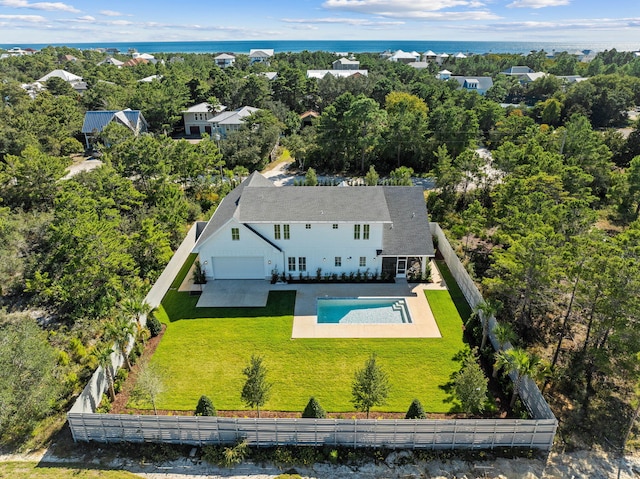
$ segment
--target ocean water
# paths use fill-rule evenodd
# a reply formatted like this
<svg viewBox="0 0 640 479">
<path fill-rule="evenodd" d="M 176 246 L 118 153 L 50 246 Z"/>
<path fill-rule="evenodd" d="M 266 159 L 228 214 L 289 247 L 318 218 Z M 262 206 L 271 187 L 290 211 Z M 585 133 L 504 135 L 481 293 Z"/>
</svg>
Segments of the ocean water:
<svg viewBox="0 0 640 479">
<path fill-rule="evenodd" d="M 134 49 L 141 53 L 218 53 L 223 52 L 241 54 L 248 54 L 251 48 L 267 48 L 274 49 L 276 53 L 283 52 L 322 51 L 352 53 L 394 51 L 399 49 L 410 52 L 414 50 L 421 53 L 431 50 L 437 54 L 442 53 L 454 54 L 459 52 L 476 54 L 489 53 L 504 53 L 527 54 L 532 51 L 559 52 L 563 51 L 590 50 L 601 51 L 615 48 L 620 51 L 635 51 L 640 49 L 640 44 L 595 42 L 590 43 L 532 42 L 451 41 L 399 40 L 254 40 L 250 41 L 209 41 L 187 42 L 122 42 L 118 43 L 108 42 L 60 44 L 53 42 L 52 46 L 67 46 L 80 49 L 115 48 L 126 54 L 129 49 Z M 48 44 L 0 44 L 1 49 L 16 47 L 41 49 Z"/>
</svg>

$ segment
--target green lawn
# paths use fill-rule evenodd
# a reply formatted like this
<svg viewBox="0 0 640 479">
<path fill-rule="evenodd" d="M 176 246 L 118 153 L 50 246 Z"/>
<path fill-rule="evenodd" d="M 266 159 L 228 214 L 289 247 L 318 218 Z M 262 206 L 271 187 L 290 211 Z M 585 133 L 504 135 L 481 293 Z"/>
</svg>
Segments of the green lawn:
<svg viewBox="0 0 640 479">
<path fill-rule="evenodd" d="M 450 380 L 450 375 L 460 367 L 452 358 L 465 346 L 462 339 L 462 321 L 447 291 L 426 291 L 443 338 L 437 339 L 291 339 L 295 291 L 271 292 L 266 308 L 195 308 L 197 297 L 175 291 L 168 291 L 158 316 L 167 324 L 167 330 L 152 360 L 163 372 L 167 386 L 158 403 L 160 409 L 193 410 L 201 394 L 211 396 L 216 408 L 225 410 L 246 409 L 239 397 L 244 378 L 242 370 L 253 353 L 263 356 L 273 385 L 272 394 L 264 409 L 288 411 L 301 411 L 311 395 L 316 396 L 326 410 L 333 412 L 353 412 L 351 401 L 351 382 L 355 370 L 361 367 L 370 353 L 377 353 L 379 362 L 389 374 L 392 388 L 387 404 L 373 410 L 397 412 L 406 410 L 413 399 L 418 398 L 429 412 L 448 412 L 453 406 L 442 387 Z"/>
<path fill-rule="evenodd" d="M 9 462 L 0 464 L 0 478 L 23 479 L 66 479 L 71 477 L 82 479 L 132 479 L 141 477 L 141 476 L 124 471 L 93 469 L 86 465 L 76 467 L 72 466 L 43 465 L 33 462 Z"/>
</svg>

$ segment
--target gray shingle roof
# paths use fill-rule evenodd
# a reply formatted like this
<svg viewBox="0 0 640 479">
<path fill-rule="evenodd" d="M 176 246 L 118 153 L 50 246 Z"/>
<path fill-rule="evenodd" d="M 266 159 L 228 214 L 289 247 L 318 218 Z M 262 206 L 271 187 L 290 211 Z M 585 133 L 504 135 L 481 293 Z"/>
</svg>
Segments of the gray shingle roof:
<svg viewBox="0 0 640 479">
<path fill-rule="evenodd" d="M 374 222 L 391 222 L 384 195 L 381 187 L 355 187 L 351 188 L 302 186 L 297 187 L 264 188 L 260 187 L 245 189 L 239 208 L 237 216 L 239 221 L 249 223 L 272 222 L 334 222 L 351 221 Z"/>
<path fill-rule="evenodd" d="M 383 187 L 389 213 L 393 221 L 393 227 L 384 225 L 383 240 L 383 249 L 382 254 L 386 256 L 435 256 L 428 219 L 426 205 L 422 188 L 418 187 L 408 187 L 388 186 Z"/>
<path fill-rule="evenodd" d="M 272 182 L 255 171 L 224 198 L 196 243 L 195 250 L 233 217 L 241 223 L 328 222 L 357 222 L 384 223 L 382 255 L 433 256 L 434 252 L 422 187 L 275 187 Z"/>
</svg>

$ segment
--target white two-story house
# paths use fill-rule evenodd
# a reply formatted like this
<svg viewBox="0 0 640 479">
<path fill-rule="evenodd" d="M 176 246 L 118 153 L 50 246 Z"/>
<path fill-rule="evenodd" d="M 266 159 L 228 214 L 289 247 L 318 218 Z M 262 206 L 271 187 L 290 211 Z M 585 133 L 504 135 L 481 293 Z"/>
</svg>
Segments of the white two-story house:
<svg viewBox="0 0 640 479">
<path fill-rule="evenodd" d="M 320 187 L 292 186 L 278 187 L 255 171 L 245 181 L 226 196 L 198 238 L 193 251 L 198 254 L 208 280 L 229 279 L 270 279 L 274 272 L 298 279 L 302 275 L 314 278 L 320 268 L 322 275 L 357 272 L 401 277 L 405 277 L 410 269 L 423 274 L 427 261 L 434 256 L 434 252 L 422 187 Z"/>
</svg>

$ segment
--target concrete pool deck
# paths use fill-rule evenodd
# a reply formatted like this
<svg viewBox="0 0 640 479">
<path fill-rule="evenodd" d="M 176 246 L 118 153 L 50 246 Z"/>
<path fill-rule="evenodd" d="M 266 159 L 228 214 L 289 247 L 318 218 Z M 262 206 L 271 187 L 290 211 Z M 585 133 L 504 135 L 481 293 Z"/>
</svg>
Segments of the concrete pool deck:
<svg viewBox="0 0 640 479">
<path fill-rule="evenodd" d="M 297 290 L 292 333 L 292 339 L 309 338 L 441 338 L 440 333 L 424 293 L 424 289 L 443 289 L 437 284 L 409 284 L 403 280 L 397 280 L 396 283 L 364 284 L 326 284 L 276 285 L 276 290 L 280 288 L 285 291 L 295 285 Z M 316 300 L 323 297 L 361 297 L 382 297 L 405 298 L 410 313 L 412 322 L 399 324 L 317 324 L 317 307 Z"/>
<path fill-rule="evenodd" d="M 440 338 L 441 334 L 424 293 L 424 289 L 447 289 L 434 262 L 432 260 L 431 267 L 433 283 L 417 284 L 409 284 L 406 280 L 397 279 L 395 283 L 345 283 L 275 284 L 262 280 L 218 280 L 205 284 L 196 307 L 264 307 L 267 303 L 269 291 L 296 291 L 296 295 L 292 333 L 292 339 L 305 338 Z M 316 299 L 324 297 L 344 298 L 389 297 L 405 299 L 411 316 L 412 323 L 394 324 L 317 324 L 317 308 Z M 190 285 L 186 278 L 180 288 L 181 291 L 190 291 Z"/>
</svg>

